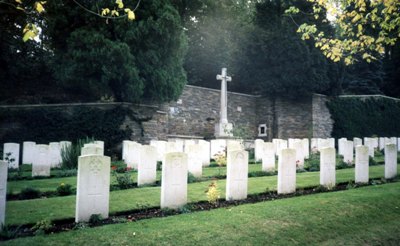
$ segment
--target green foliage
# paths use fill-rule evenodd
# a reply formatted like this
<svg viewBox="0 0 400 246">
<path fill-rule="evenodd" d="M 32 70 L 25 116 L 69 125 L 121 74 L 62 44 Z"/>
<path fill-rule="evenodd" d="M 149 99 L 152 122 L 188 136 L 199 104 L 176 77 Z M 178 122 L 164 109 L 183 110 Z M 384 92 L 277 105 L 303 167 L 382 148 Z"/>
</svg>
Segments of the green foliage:
<svg viewBox="0 0 400 246">
<path fill-rule="evenodd" d="M 99 225 L 103 219 L 102 215 L 100 214 L 92 214 L 89 219 L 89 224 L 94 225 Z"/>
<path fill-rule="evenodd" d="M 314 153 L 311 153 L 309 159 L 305 160 L 304 167 L 305 170 L 310 171 L 319 171 L 320 169 L 320 153 L 318 152 Z"/>
<path fill-rule="evenodd" d="M 58 195 L 61 196 L 65 196 L 70 195 L 74 193 L 74 191 L 71 185 L 69 184 L 67 184 L 61 183 L 57 188 L 56 190 Z"/>
<path fill-rule="evenodd" d="M 369 157 L 369 166 L 373 166 L 378 165 L 380 164 L 376 161 L 375 160 L 375 159 L 370 156 Z"/>
<path fill-rule="evenodd" d="M 128 189 L 133 187 L 134 185 L 134 181 L 133 183 L 132 177 L 130 173 L 124 173 L 120 174 L 114 171 L 112 173 L 116 179 L 117 183 L 117 186 L 121 189 Z"/>
<path fill-rule="evenodd" d="M 53 226 L 50 220 L 45 219 L 40 221 L 39 221 L 31 228 L 35 235 L 42 235 L 49 232 Z"/>
<path fill-rule="evenodd" d="M 0 109 L 0 122 L 7 124 L 14 124 L 18 123 L 20 127 L 12 129 L 0 137 L 0 142 L 21 142 L 34 139 L 37 142 L 47 143 L 53 141 L 67 140 L 72 141 L 86 136 L 90 136 L 96 139 L 105 141 L 105 154 L 109 155 L 109 146 L 115 146 L 131 136 L 132 130 L 128 128 L 119 129 L 125 119 L 126 115 L 132 115 L 130 110 L 121 106 L 118 106 L 112 109 L 104 109 L 81 107 L 74 107 L 67 111 L 56 109 L 46 108 L 23 110 Z"/>
<path fill-rule="evenodd" d="M 5 240 L 12 239 L 16 237 L 17 237 L 18 231 L 20 230 L 20 226 L 16 227 L 15 227 L 8 225 L 4 225 L 0 224 L 0 240 Z"/>
<path fill-rule="evenodd" d="M 81 149 L 85 144 L 95 141 L 93 140 L 95 139 L 86 137 L 85 139 L 79 139 L 74 143 L 69 146 L 66 146 L 62 148 L 61 153 L 62 164 L 62 168 L 67 169 L 77 169 L 78 165 L 78 157 L 79 157 L 81 153 Z"/>
<path fill-rule="evenodd" d="M 351 138 L 356 137 L 360 137 L 376 135 L 381 136 L 396 136 L 400 135 L 400 114 L 400 102 L 391 99 L 383 98 L 368 98 L 364 100 L 353 98 L 337 98 L 327 103 L 332 118 L 334 122 L 332 133 L 332 137 L 338 138 L 343 137 Z"/>
<path fill-rule="evenodd" d="M 202 178 L 198 178 L 194 176 L 191 172 L 188 172 L 187 181 L 189 183 L 199 182 L 201 179 Z"/>
<path fill-rule="evenodd" d="M 41 192 L 38 190 L 34 188 L 30 187 L 25 187 L 27 188 L 22 189 L 20 193 L 19 197 L 21 200 L 28 199 L 35 199 L 40 197 L 41 196 Z"/>
</svg>

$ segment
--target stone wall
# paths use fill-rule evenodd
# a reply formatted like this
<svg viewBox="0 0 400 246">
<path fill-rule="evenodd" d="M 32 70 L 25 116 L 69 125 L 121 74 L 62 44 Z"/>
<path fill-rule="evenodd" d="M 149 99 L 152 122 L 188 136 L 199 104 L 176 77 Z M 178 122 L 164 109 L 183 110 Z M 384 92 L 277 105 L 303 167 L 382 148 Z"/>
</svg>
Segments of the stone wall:
<svg viewBox="0 0 400 246">
<path fill-rule="evenodd" d="M 326 102 L 330 100 L 327 96 L 318 94 L 314 94 L 312 100 L 312 121 L 313 137 L 318 138 L 327 138 L 331 136 L 331 134 L 333 127 L 333 120 L 331 119 L 331 115 L 328 108 L 327 109 Z"/>
</svg>

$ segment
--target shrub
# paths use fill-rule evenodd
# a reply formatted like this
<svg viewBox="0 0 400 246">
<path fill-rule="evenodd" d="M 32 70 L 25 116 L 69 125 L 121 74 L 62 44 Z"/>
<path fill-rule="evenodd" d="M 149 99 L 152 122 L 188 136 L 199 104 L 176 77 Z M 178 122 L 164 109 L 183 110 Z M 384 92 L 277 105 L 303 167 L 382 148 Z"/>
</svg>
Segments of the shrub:
<svg viewBox="0 0 400 246">
<path fill-rule="evenodd" d="M 102 214 L 92 214 L 89 219 L 89 223 L 92 225 L 99 225 L 103 219 L 104 218 L 100 215 Z"/>
<path fill-rule="evenodd" d="M 85 145 L 83 144 L 89 143 L 95 141 L 93 140 L 95 139 L 86 137 L 85 139 L 79 139 L 74 143 L 69 146 L 62 148 L 61 152 L 62 164 L 62 168 L 67 169 L 76 169 L 78 165 L 78 157 L 79 157 L 81 153 L 81 148 Z"/>
<path fill-rule="evenodd" d="M 117 174 L 116 172 L 113 172 L 114 176 L 116 177 L 117 185 L 120 189 L 128 189 L 133 187 L 134 185 L 132 178 L 130 173 Z"/>
<path fill-rule="evenodd" d="M 220 192 L 217 185 L 217 181 L 213 181 L 208 187 L 208 188 L 207 192 L 206 190 L 207 200 L 209 203 L 214 205 L 217 204 L 218 200 L 220 197 Z"/>
<path fill-rule="evenodd" d="M 28 199 L 32 199 L 39 198 L 41 196 L 41 192 L 39 190 L 29 187 L 25 187 L 27 188 L 22 189 L 20 193 L 19 197 L 21 200 Z"/>
<path fill-rule="evenodd" d="M 57 172 L 56 172 L 54 176 L 57 177 L 65 177 L 76 176 L 77 174 L 77 169 L 64 169 L 66 170 L 61 170 Z"/>
<path fill-rule="evenodd" d="M 201 180 L 200 178 L 196 178 L 192 173 L 188 172 L 188 178 L 187 182 L 190 183 L 192 183 L 197 182 Z"/>
<path fill-rule="evenodd" d="M 0 224 L 0 239 L 6 240 L 15 238 L 17 236 L 18 232 L 19 231 L 21 227 L 19 227 L 21 226 L 15 227 L 8 225 L 4 225 Z"/>
<path fill-rule="evenodd" d="M 375 159 L 370 156 L 369 157 L 369 166 L 372 166 L 379 165 L 379 163 L 375 161 Z"/>
<path fill-rule="evenodd" d="M 66 184 L 62 183 L 57 187 L 56 191 L 59 196 L 65 196 L 70 195 L 74 193 L 74 190 L 73 190 L 71 185 L 70 184 Z"/>
<path fill-rule="evenodd" d="M 42 235 L 49 232 L 53 226 L 49 220 L 45 219 L 40 221 L 39 221 L 31 228 L 34 232 L 35 235 Z"/>
<path fill-rule="evenodd" d="M 314 153 L 311 153 L 309 159 L 307 160 L 305 160 L 304 167 L 305 170 L 310 171 L 319 171 L 320 169 L 320 153 L 318 152 Z"/>
</svg>

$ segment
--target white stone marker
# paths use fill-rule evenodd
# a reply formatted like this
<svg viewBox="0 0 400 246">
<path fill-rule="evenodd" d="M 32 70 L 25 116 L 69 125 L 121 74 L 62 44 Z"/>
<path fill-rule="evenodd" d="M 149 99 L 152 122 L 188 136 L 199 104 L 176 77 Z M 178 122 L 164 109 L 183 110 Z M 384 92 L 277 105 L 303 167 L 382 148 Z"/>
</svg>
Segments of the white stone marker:
<svg viewBox="0 0 400 246">
<path fill-rule="evenodd" d="M 353 138 L 354 147 L 356 147 L 362 145 L 362 139 L 360 138 L 355 138 L 357 137 Z"/>
<path fill-rule="evenodd" d="M 339 139 L 338 140 L 338 153 L 339 155 L 343 155 L 343 153 L 344 145 L 347 140 L 347 138 L 341 138 Z"/>
<path fill-rule="evenodd" d="M 320 151 L 320 149 L 330 147 L 330 143 L 329 139 L 325 139 L 319 138 L 316 140 L 318 141 L 317 146 L 318 144 L 318 151 Z"/>
<path fill-rule="evenodd" d="M 147 184 L 152 184 L 156 182 L 157 157 L 157 151 L 156 147 L 147 145 L 143 145 L 141 148 L 140 159 L 138 166 L 138 186 L 144 185 Z"/>
<path fill-rule="evenodd" d="M 188 157 L 188 172 L 189 172 L 194 176 L 198 178 L 202 177 L 202 174 L 203 160 L 201 156 L 202 152 L 202 146 L 197 144 L 198 145 L 194 144 L 196 145 L 192 145 L 188 146 L 188 153 L 187 151 Z"/>
<path fill-rule="evenodd" d="M 3 154 L 3 160 L 8 162 L 9 164 L 9 168 L 18 168 L 19 166 L 19 159 L 20 145 L 17 143 L 4 143 Z M 12 159 L 14 159 L 14 161 L 9 161 Z M 7 157 L 8 161 L 6 159 Z"/>
<path fill-rule="evenodd" d="M 390 137 L 388 141 L 389 141 L 389 143 L 395 144 L 397 147 L 397 138 L 395 137 Z"/>
<path fill-rule="evenodd" d="M 238 150 L 240 151 L 232 151 L 228 152 L 227 161 L 227 168 L 226 191 L 226 200 L 230 201 L 233 200 L 239 200 L 247 198 L 248 176 L 248 151 Z"/>
<path fill-rule="evenodd" d="M 61 158 L 61 150 L 60 143 L 58 142 L 52 142 L 50 143 L 49 144 L 49 156 L 50 166 L 53 167 L 60 167 L 62 161 Z"/>
<path fill-rule="evenodd" d="M 397 150 L 400 151 L 400 138 L 397 138 Z"/>
<path fill-rule="evenodd" d="M 88 146 L 92 148 L 93 148 L 93 146 L 97 147 L 102 150 L 101 151 L 100 155 L 104 155 L 104 142 L 102 141 L 95 141 L 93 142 L 84 144 L 83 148 L 84 147 L 87 147 Z"/>
<path fill-rule="evenodd" d="M 127 140 L 123 140 L 122 145 L 122 160 L 126 161 L 127 157 L 128 157 L 127 155 L 129 147 L 129 143 L 130 143 L 134 141 Z"/>
<path fill-rule="evenodd" d="M 104 151 L 99 145 L 95 144 L 85 144 L 84 147 L 81 148 L 81 156 L 90 155 L 104 155 Z"/>
<path fill-rule="evenodd" d="M 292 193 L 296 191 L 296 150 L 294 149 L 283 149 L 282 151 L 281 149 L 281 154 L 279 155 L 278 164 L 278 173 L 277 190 L 278 194 L 285 194 Z"/>
<path fill-rule="evenodd" d="M 343 144 L 343 158 L 344 162 L 350 165 L 353 163 L 354 159 L 354 153 L 353 142 L 351 141 L 345 141 Z"/>
<path fill-rule="evenodd" d="M 32 164 L 32 177 L 39 176 L 50 176 L 50 170 L 51 166 L 50 164 L 49 145 L 38 144 L 37 146 L 36 144 L 36 155 L 37 155 L 33 163 Z"/>
<path fill-rule="evenodd" d="M 360 145 L 355 148 L 355 182 L 358 183 L 368 183 L 369 179 L 369 151 L 367 146 L 364 146 Z"/>
<path fill-rule="evenodd" d="M 2 225 L 5 225 L 5 217 L 6 201 L 7 183 L 8 167 L 8 163 L 5 161 L 0 160 L 0 232 L 1 230 Z"/>
<path fill-rule="evenodd" d="M 224 154 L 222 155 L 226 156 L 225 150 L 226 152 L 227 141 L 222 139 L 217 139 L 215 140 L 211 140 L 211 158 L 216 158 L 214 157 L 218 154 Z"/>
<path fill-rule="evenodd" d="M 203 140 L 199 140 L 198 143 L 201 147 L 202 150 L 200 151 L 202 152 L 201 156 L 203 160 L 203 166 L 207 167 L 208 166 L 210 165 L 210 158 L 211 160 L 210 151 L 210 142 Z"/>
<path fill-rule="evenodd" d="M 296 140 L 298 141 L 294 141 L 293 145 L 293 149 L 297 150 L 296 151 L 296 164 L 297 168 L 303 168 L 304 166 L 304 160 L 303 145 L 301 141 L 302 140 Z"/>
<path fill-rule="evenodd" d="M 188 158 L 186 153 L 176 152 L 165 154 L 163 162 L 162 174 L 161 189 L 161 208 L 167 208 L 176 209 L 187 204 L 187 188 L 188 166 Z"/>
<path fill-rule="evenodd" d="M 327 147 L 329 148 L 324 148 L 320 149 L 320 185 L 330 188 L 334 187 L 336 184 L 336 156 L 335 149 L 333 148 Z"/>
<path fill-rule="evenodd" d="M 305 159 L 309 159 L 310 151 L 310 145 L 309 140 L 308 138 L 304 138 L 303 140 L 302 138 L 303 151 L 304 157 Z"/>
<path fill-rule="evenodd" d="M 385 147 L 384 157 L 385 159 L 385 178 L 388 179 L 394 178 L 397 174 L 397 149 L 395 144 L 386 144 Z"/>
<path fill-rule="evenodd" d="M 137 170 L 139 161 L 140 161 L 140 150 L 142 145 L 136 142 L 131 141 L 133 142 L 128 142 L 127 156 L 125 161 L 128 167 L 130 167 Z"/>
<path fill-rule="evenodd" d="M 372 138 L 364 138 L 364 145 L 368 147 L 369 153 L 369 157 L 370 155 L 373 159 L 374 155 L 375 146 L 374 148 L 374 142 Z"/>
<path fill-rule="evenodd" d="M 180 139 L 176 139 L 175 142 L 176 151 L 179 152 L 184 152 L 184 141 Z"/>
<path fill-rule="evenodd" d="M 237 151 L 241 150 L 240 151 L 244 150 L 244 148 L 241 142 L 237 140 L 227 140 L 227 153 L 231 152 L 232 151 Z"/>
<path fill-rule="evenodd" d="M 27 141 L 23 142 L 23 148 L 22 163 L 25 164 L 32 164 L 35 157 L 35 153 L 36 143 L 34 142 Z"/>
<path fill-rule="evenodd" d="M 80 156 L 78 159 L 77 193 L 76 200 L 76 207 L 75 222 L 88 222 L 92 214 L 100 214 L 104 218 L 108 218 L 109 214 L 109 198 L 110 176 L 110 172 L 111 158 L 106 156 L 96 155 L 88 155 L 86 156 Z"/>
<path fill-rule="evenodd" d="M 270 142 L 265 142 L 262 147 L 263 147 L 263 152 L 262 150 L 263 155 L 262 160 L 262 171 L 266 171 L 266 172 L 275 170 L 275 157 L 274 144 Z"/>
<path fill-rule="evenodd" d="M 280 139 L 272 139 L 272 143 L 274 144 L 274 150 L 276 154 L 277 152 Z"/>
<path fill-rule="evenodd" d="M 386 141 L 385 137 L 379 137 L 378 141 L 379 143 L 379 150 L 383 150 L 385 147 L 385 139 Z"/>
<path fill-rule="evenodd" d="M 104 141 L 103 141 L 95 140 L 97 141 L 92 142 L 97 145 L 101 148 L 103 149 L 103 151 L 104 151 L 104 145 Z M 103 152 L 103 156 L 104 154 L 105 153 Z"/>
<path fill-rule="evenodd" d="M 187 153 L 188 153 L 189 150 L 189 146 L 194 145 L 197 143 L 193 140 L 184 140 L 184 152 Z"/>
<path fill-rule="evenodd" d="M 166 152 L 166 148 L 167 142 L 165 141 L 151 140 L 150 143 L 150 145 L 156 147 L 157 151 L 157 161 L 162 161 L 163 159 L 163 157 Z"/>
<path fill-rule="evenodd" d="M 261 139 L 256 139 L 254 142 L 255 146 L 254 149 L 255 157 L 255 161 L 261 161 L 263 157 L 263 147 L 264 141 Z"/>
<path fill-rule="evenodd" d="M 316 138 L 311 138 L 311 144 L 310 149 L 311 147 L 311 152 L 314 153 L 318 152 L 318 139 Z"/>
<path fill-rule="evenodd" d="M 289 148 L 288 147 L 288 141 L 286 140 L 282 140 L 281 138 L 278 142 L 277 148 L 276 155 L 279 156 L 281 152 L 281 150 Z"/>
</svg>

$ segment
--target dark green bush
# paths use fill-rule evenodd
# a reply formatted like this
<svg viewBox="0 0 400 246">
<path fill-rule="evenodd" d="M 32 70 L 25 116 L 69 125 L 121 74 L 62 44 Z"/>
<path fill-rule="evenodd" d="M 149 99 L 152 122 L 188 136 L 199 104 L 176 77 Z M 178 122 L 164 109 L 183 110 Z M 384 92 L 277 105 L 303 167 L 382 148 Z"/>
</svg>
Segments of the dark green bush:
<svg viewBox="0 0 400 246">
<path fill-rule="evenodd" d="M 316 153 L 311 153 L 309 159 L 305 160 L 304 167 L 305 170 L 310 171 L 319 171 L 320 169 L 320 153 L 318 152 Z"/>
<path fill-rule="evenodd" d="M 57 188 L 56 190 L 58 195 L 61 196 L 65 196 L 70 195 L 74 193 L 74 191 L 71 185 L 69 184 L 67 184 L 61 183 Z"/>
<path fill-rule="evenodd" d="M 130 173 L 127 173 L 119 174 L 115 172 L 113 172 L 113 175 L 116 177 L 117 185 L 120 189 L 128 189 L 133 187 L 134 186 L 134 182 L 133 181 Z"/>
<path fill-rule="evenodd" d="M 400 136 L 400 115 L 400 102 L 387 98 L 368 98 L 364 100 L 353 98 L 337 98 L 327 103 L 332 118 L 334 122 L 332 133 L 332 137 L 338 138 L 343 137 L 351 138 L 356 137 L 363 137 L 375 135 L 380 136 Z"/>
<path fill-rule="evenodd" d="M 19 197 L 21 200 L 28 199 L 32 199 L 39 198 L 41 196 L 41 192 L 39 190 L 29 187 L 25 187 L 27 188 L 22 189 L 20 193 Z"/>
<path fill-rule="evenodd" d="M 86 144 L 95 141 L 93 140 L 95 139 L 86 137 L 85 139 L 80 139 L 73 143 L 69 146 L 65 147 L 61 150 L 62 166 L 62 168 L 67 169 L 77 169 L 78 165 L 78 157 L 80 156 L 82 147 Z"/>
</svg>

